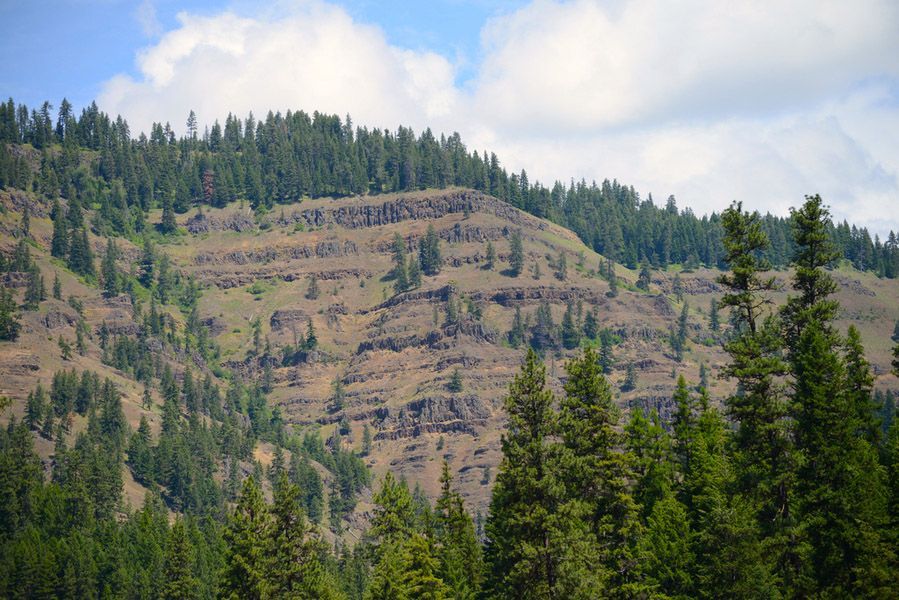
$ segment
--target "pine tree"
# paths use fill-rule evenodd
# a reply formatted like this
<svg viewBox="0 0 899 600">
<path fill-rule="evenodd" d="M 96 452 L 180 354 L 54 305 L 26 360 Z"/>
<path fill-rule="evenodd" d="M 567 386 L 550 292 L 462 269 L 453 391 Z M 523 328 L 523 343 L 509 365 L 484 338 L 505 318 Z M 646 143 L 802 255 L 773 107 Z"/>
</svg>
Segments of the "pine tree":
<svg viewBox="0 0 899 600">
<path fill-rule="evenodd" d="M 635 500 L 641 507 L 646 517 L 651 513 L 654 505 L 670 491 L 674 480 L 674 467 L 670 436 L 663 427 L 657 410 L 653 409 L 647 415 L 640 406 L 632 408 L 629 420 L 625 427 L 625 445 L 632 454 L 635 484 L 634 489 Z"/>
<path fill-rule="evenodd" d="M 28 272 L 28 281 L 24 296 L 23 309 L 27 311 L 33 311 L 38 309 L 40 303 L 45 297 L 45 293 L 43 281 L 40 271 L 35 264 Z"/>
<path fill-rule="evenodd" d="M 470 516 L 465 510 L 462 496 L 452 488 L 452 479 L 448 463 L 444 461 L 440 480 L 441 492 L 436 504 L 437 526 L 437 539 L 439 543 L 440 575 L 455 598 L 472 598 L 479 591 L 483 575 L 483 567 L 481 547 L 477 538 L 474 524 Z"/>
<path fill-rule="evenodd" d="M 510 255 L 509 259 L 510 267 L 510 274 L 514 277 L 518 277 L 521 273 L 524 266 L 524 256 L 521 232 L 518 230 L 514 230 L 511 236 L 510 243 Z"/>
<path fill-rule="evenodd" d="M 807 564 L 800 564 L 800 574 L 811 579 L 796 586 L 799 592 L 805 587 L 828 594 L 871 596 L 888 584 L 887 568 L 888 554 L 880 534 L 886 518 L 884 474 L 879 467 L 874 448 L 857 432 L 866 426 L 866 420 L 859 420 L 859 402 L 869 403 L 865 395 L 864 368 L 855 357 L 854 381 L 847 381 L 846 365 L 839 353 L 841 342 L 833 324 L 839 305 L 827 297 L 837 290 L 836 282 L 823 270 L 838 256 L 829 237 L 829 214 L 819 196 L 809 196 L 801 209 L 791 211 L 796 245 L 794 287 L 800 295 L 789 298 L 783 311 L 789 361 L 794 379 L 792 398 L 796 413 L 796 445 L 804 459 L 798 473 L 799 518 L 809 541 L 810 551 Z"/>
<path fill-rule="evenodd" d="M 270 597 L 271 589 L 268 577 L 269 549 L 267 538 L 270 527 L 270 517 L 261 492 L 253 477 L 249 477 L 245 480 L 236 506 L 229 518 L 224 534 L 224 539 L 227 544 L 224 559 L 224 566 L 220 580 L 221 596 L 225 598 L 259 600 Z"/>
<path fill-rule="evenodd" d="M 407 268 L 409 287 L 414 288 L 419 288 L 422 284 L 422 274 L 418 259 L 410 255 Z"/>
<path fill-rule="evenodd" d="M 371 430 L 368 424 L 366 423 L 363 428 L 363 432 L 361 449 L 360 456 L 365 457 L 370 455 L 372 447 L 372 439 Z"/>
<path fill-rule="evenodd" d="M 199 581 L 194 575 L 194 552 L 187 534 L 183 518 L 176 518 L 170 532 L 165 555 L 165 579 L 161 596 L 167 600 L 191 600 L 199 598 Z"/>
<path fill-rule="evenodd" d="M 612 333 L 607 329 L 603 329 L 600 333 L 600 345 L 599 364 L 602 370 L 603 374 L 607 375 L 611 373 L 614 363 Z"/>
<path fill-rule="evenodd" d="M 58 276 L 58 272 L 54 272 L 54 279 L 52 291 L 53 298 L 57 300 L 61 300 L 62 296 L 61 283 Z"/>
<path fill-rule="evenodd" d="M 433 225 L 428 226 L 426 234 L 420 243 L 419 250 L 419 259 L 422 272 L 426 275 L 431 276 L 437 275 L 440 271 L 442 262 L 439 244 L 439 238 Z"/>
<path fill-rule="evenodd" d="M 405 242 L 399 233 L 395 233 L 393 243 L 393 258 L 394 266 L 391 275 L 394 279 L 394 289 L 397 294 L 405 291 L 410 287 L 406 261 L 406 247 Z"/>
<path fill-rule="evenodd" d="M 66 218 L 57 200 L 54 200 L 53 211 L 52 209 L 53 219 L 53 232 L 51 244 L 51 256 L 62 259 L 68 255 L 69 239 Z"/>
<path fill-rule="evenodd" d="M 651 282 L 651 272 L 648 264 L 644 263 L 641 268 L 638 277 L 636 284 L 636 287 L 644 291 L 649 291 Z"/>
<path fill-rule="evenodd" d="M 638 508 L 629 490 L 630 456 L 619 451 L 624 441 L 618 430 L 619 412 L 614 403 L 611 389 L 602 373 L 596 352 L 588 347 L 582 355 L 571 360 L 566 367 L 568 378 L 564 386 L 565 396 L 560 400 L 559 435 L 562 441 L 562 477 L 565 481 L 567 502 L 586 504 L 586 517 L 598 546 L 599 560 L 597 577 L 607 580 L 607 595 L 636 593 L 640 578 L 636 550 L 641 528 Z"/>
<path fill-rule="evenodd" d="M 485 268 L 488 270 L 493 270 L 497 259 L 496 252 L 495 248 L 491 241 L 488 241 L 486 251 Z"/>
<path fill-rule="evenodd" d="M 717 332 L 720 330 L 720 326 L 718 310 L 719 305 L 718 301 L 714 298 L 710 299 L 709 320 L 709 327 L 713 332 Z"/>
<path fill-rule="evenodd" d="M 607 262 L 607 267 L 609 287 L 609 291 L 607 294 L 608 296 L 613 298 L 618 296 L 618 279 L 616 273 L 614 264 L 610 258 Z"/>
<path fill-rule="evenodd" d="M 120 293 L 120 277 L 116 265 L 116 261 L 118 257 L 118 250 L 111 237 L 107 241 L 106 251 L 101 266 L 101 275 L 103 280 L 104 290 L 104 296 L 108 298 L 116 296 Z"/>
<path fill-rule="evenodd" d="M 415 533 L 403 546 L 403 585 L 409 597 L 424 600 L 443 600 L 448 598 L 449 590 L 438 574 L 440 564 L 430 540 L 419 533 Z"/>
<path fill-rule="evenodd" d="M 626 370 L 625 378 L 622 385 L 621 389 L 626 392 L 634 390 L 636 387 L 637 379 L 637 375 L 635 367 L 633 363 L 628 363 Z"/>
<path fill-rule="evenodd" d="M 572 349 L 580 346 L 580 331 L 575 325 L 573 314 L 573 308 L 571 303 L 569 303 L 563 316 L 561 324 L 561 335 L 562 345 L 567 349 Z"/>
<path fill-rule="evenodd" d="M 684 285 L 679 273 L 676 273 L 673 281 L 672 288 L 672 292 L 677 302 L 682 302 L 684 293 Z"/>
<path fill-rule="evenodd" d="M 736 332 L 725 347 L 732 360 L 722 371 L 738 381 L 738 392 L 725 401 L 730 418 L 736 423 L 734 461 L 737 489 L 757 506 L 757 517 L 762 535 L 768 538 L 775 573 L 784 578 L 785 585 L 791 585 L 795 574 L 791 541 L 794 535 L 793 494 L 795 464 L 788 409 L 777 378 L 785 373 L 786 367 L 779 357 L 781 338 L 776 321 L 771 318 L 763 319 L 763 308 L 770 303 L 768 295 L 775 287 L 774 278 L 761 275 L 771 267 L 768 261 L 759 257 L 769 244 L 758 214 L 743 212 L 741 203 L 736 202 L 722 214 L 726 258 L 732 272 L 717 279 L 728 289 L 720 303 L 732 308 Z"/>
<path fill-rule="evenodd" d="M 674 598 L 688 598 L 695 597 L 693 575 L 695 568 L 692 545 L 692 533 L 685 508 L 672 493 L 666 492 L 662 498 L 654 504 L 652 511 L 648 517 L 645 536 L 641 538 L 639 546 L 640 554 L 646 557 L 643 567 L 653 587 L 665 597 Z"/>
<path fill-rule="evenodd" d="M 167 193 L 164 197 L 162 207 L 162 216 L 159 228 L 160 232 L 165 235 L 173 233 L 177 230 L 177 224 L 171 196 Z"/>
<path fill-rule="evenodd" d="M 274 497 L 271 509 L 270 529 L 268 533 L 268 557 L 269 565 L 267 571 L 270 598 L 289 598 L 312 599 L 336 597 L 319 559 L 319 544 L 314 536 L 313 529 L 307 524 L 299 502 L 300 490 L 296 485 L 288 481 L 286 473 L 282 471 L 274 488 Z"/>
<path fill-rule="evenodd" d="M 516 306 L 511 328 L 507 335 L 510 346 L 517 348 L 525 341 L 526 329 L 522 317 L 520 307 Z"/>
<path fill-rule="evenodd" d="M 565 281 L 567 278 L 567 259 L 566 254 L 563 250 L 560 254 L 556 262 L 555 277 L 560 281 Z"/>
<path fill-rule="evenodd" d="M 453 393 L 460 393 L 463 389 L 463 385 L 461 373 L 460 369 L 456 368 L 453 372 L 450 380 L 447 385 L 447 390 Z"/>
<path fill-rule="evenodd" d="M 488 567 L 487 590 L 495 598 L 541 598 L 585 596 L 599 584 L 595 555 L 580 507 L 568 505 L 569 510 L 558 512 L 564 502 L 564 487 L 556 476 L 559 471 L 551 438 L 554 434 L 556 417 L 552 409 L 553 395 L 545 386 L 545 369 L 534 351 L 529 350 L 521 371 L 512 382 L 505 406 L 509 419 L 508 429 L 502 440 L 503 457 L 493 491 L 490 514 L 486 528 L 488 540 L 486 554 Z"/>
<path fill-rule="evenodd" d="M 69 246 L 68 265 L 71 270 L 77 274 L 89 277 L 93 276 L 95 272 L 93 254 L 89 243 L 86 229 L 83 227 L 79 230 L 73 229 Z"/>
<path fill-rule="evenodd" d="M 598 321 L 595 307 L 592 310 L 588 312 L 584 320 L 583 331 L 584 337 L 590 340 L 595 340 L 599 330 L 598 327 Z"/>
</svg>

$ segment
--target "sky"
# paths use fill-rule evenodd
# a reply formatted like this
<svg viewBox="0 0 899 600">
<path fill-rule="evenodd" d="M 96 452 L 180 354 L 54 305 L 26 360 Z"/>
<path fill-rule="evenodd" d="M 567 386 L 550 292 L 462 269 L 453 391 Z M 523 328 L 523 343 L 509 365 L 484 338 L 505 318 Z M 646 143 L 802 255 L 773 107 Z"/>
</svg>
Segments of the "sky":
<svg viewBox="0 0 899 600">
<path fill-rule="evenodd" d="M 899 3 L 892 0 L 729 0 L 581 0 L 561 1 L 431 0 L 427 2 L 358 0 L 195 1 L 143 0 L 0 0 L 0 20 L 6 24 L 0 43 L 0 94 L 33 106 L 49 99 L 56 107 L 65 96 L 78 108 L 95 99 L 104 111 L 127 118 L 133 131 L 146 130 L 153 121 L 168 122 L 180 133 L 191 109 L 205 125 L 225 116 L 293 109 L 351 115 L 355 124 L 394 129 L 401 124 L 437 132 L 459 132 L 470 148 L 493 151 L 509 171 L 527 170 L 531 181 L 619 179 L 661 204 L 670 195 L 700 215 L 721 210 L 735 199 L 752 209 L 784 215 L 807 194 L 821 193 L 834 215 L 882 235 L 899 228 Z"/>
</svg>

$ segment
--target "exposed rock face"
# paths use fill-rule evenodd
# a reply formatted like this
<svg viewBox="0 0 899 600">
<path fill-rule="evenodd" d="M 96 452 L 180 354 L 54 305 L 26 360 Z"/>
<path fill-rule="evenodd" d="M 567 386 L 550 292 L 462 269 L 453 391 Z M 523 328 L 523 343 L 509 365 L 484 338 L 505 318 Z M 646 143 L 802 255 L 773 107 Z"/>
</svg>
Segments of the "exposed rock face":
<svg viewBox="0 0 899 600">
<path fill-rule="evenodd" d="M 245 251 L 235 251 L 218 254 L 207 252 L 197 254 L 194 259 L 196 265 L 213 265 L 232 264 L 236 265 L 265 264 L 281 260 L 289 260 L 319 258 L 326 258 L 357 255 L 358 251 L 355 242 L 348 240 L 329 239 L 324 240 L 313 246 L 290 246 L 258 249 Z"/>
<path fill-rule="evenodd" d="M 300 325 L 305 325 L 309 318 L 308 312 L 298 309 L 279 309 L 274 312 L 270 319 L 270 325 L 273 331 L 279 331 L 287 329 L 293 326 L 300 330 Z"/>
<path fill-rule="evenodd" d="M 489 408 L 475 395 L 451 396 L 425 397 L 412 401 L 399 410 L 384 408 L 377 412 L 379 432 L 375 436 L 375 440 L 395 439 L 418 436 L 425 432 L 439 433 L 454 432 L 474 433 L 476 427 L 482 426 L 491 415 Z"/>
<path fill-rule="evenodd" d="M 213 217 L 203 214 L 198 214 L 190 218 L 187 222 L 186 226 L 188 231 L 193 234 L 206 233 L 212 231 L 229 231 L 241 232 L 254 230 L 257 226 L 254 220 L 248 213 L 233 213 L 223 217 Z"/>
<path fill-rule="evenodd" d="M 527 225 L 541 230 L 547 227 L 545 223 L 516 209 L 508 204 L 479 192 L 468 190 L 461 190 L 439 193 L 425 197 L 417 197 L 399 198 L 378 204 L 365 204 L 327 208 L 319 208 L 293 212 L 292 220 L 308 227 L 321 227 L 329 225 L 337 225 L 349 229 L 383 226 L 409 220 L 437 219 L 448 214 L 470 212 L 481 212 L 494 215 L 519 226 Z"/>
<path fill-rule="evenodd" d="M 379 337 L 360 343 L 357 349 L 357 354 L 377 350 L 389 350 L 395 352 L 399 352 L 407 348 L 424 346 L 436 350 L 449 348 L 455 346 L 465 337 L 481 343 L 494 344 L 498 341 L 498 333 L 481 323 L 467 316 L 456 323 L 448 324 L 438 330 L 434 330 L 424 334 L 415 334 L 401 337 L 393 336 L 387 336 Z"/>
<path fill-rule="evenodd" d="M 852 293 L 871 297 L 876 296 L 876 293 L 866 287 L 857 279 L 852 279 L 840 276 L 835 277 L 838 284 L 844 289 L 851 291 Z"/>
<path fill-rule="evenodd" d="M 0 275 L 0 285 L 7 288 L 14 289 L 27 287 L 28 283 L 28 273 L 24 272 L 9 272 L 4 274 Z"/>
<path fill-rule="evenodd" d="M 73 326 L 77 323 L 78 318 L 74 311 L 67 311 L 51 308 L 41 319 L 43 324 L 46 328 L 51 330 Z"/>
<path fill-rule="evenodd" d="M 605 296 L 595 290 L 575 287 L 561 287 L 534 286 L 530 287 L 511 287 L 488 291 L 481 291 L 470 294 L 471 298 L 476 301 L 483 301 L 495 303 L 505 307 L 513 307 L 517 305 L 530 304 L 542 301 L 565 304 L 580 300 L 601 307 L 606 301 Z"/>
<path fill-rule="evenodd" d="M 282 266 L 274 265 L 267 267 L 263 265 L 252 265 L 256 268 L 234 271 L 225 271 L 211 268 L 194 271 L 195 277 L 208 282 L 222 289 L 227 289 L 244 286 L 260 280 L 265 281 L 276 279 L 288 282 L 306 279 L 311 276 L 315 276 L 319 281 L 336 281 L 346 279 L 355 279 L 371 277 L 371 273 L 367 269 L 354 268 L 311 271 L 300 268 L 287 270 Z"/>
</svg>

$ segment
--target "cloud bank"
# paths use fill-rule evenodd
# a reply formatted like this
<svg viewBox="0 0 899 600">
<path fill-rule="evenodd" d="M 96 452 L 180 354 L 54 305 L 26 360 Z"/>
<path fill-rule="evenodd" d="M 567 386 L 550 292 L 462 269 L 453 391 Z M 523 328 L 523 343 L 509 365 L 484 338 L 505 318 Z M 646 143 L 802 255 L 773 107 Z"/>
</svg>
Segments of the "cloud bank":
<svg viewBox="0 0 899 600">
<path fill-rule="evenodd" d="M 99 102 L 106 111 L 126 116 L 136 129 L 146 129 L 152 121 L 168 120 L 179 130 L 191 108 L 205 122 L 251 111 L 298 109 L 351 115 L 356 123 L 392 128 L 400 124 L 449 132 L 458 130 L 471 147 L 495 150 L 509 170 L 526 169 L 532 180 L 616 178 L 660 199 L 675 193 L 680 204 L 700 213 L 719 210 L 736 198 L 752 207 L 783 214 L 806 193 L 822 193 L 836 215 L 881 233 L 899 228 L 899 60 L 899 4 L 885 0 L 857 1 L 802 0 L 786 3 L 688 1 L 675 3 L 640 0 L 554 2 L 537 0 L 521 9 L 492 19 L 482 27 L 482 59 L 472 79 L 459 83 L 454 62 L 436 53 L 393 46 L 379 27 L 355 21 L 340 7 L 320 2 L 291 3 L 275 14 L 249 17 L 228 12 L 212 16 L 179 15 L 179 25 L 137 56 L 138 78 L 119 75 L 105 83 Z"/>
</svg>

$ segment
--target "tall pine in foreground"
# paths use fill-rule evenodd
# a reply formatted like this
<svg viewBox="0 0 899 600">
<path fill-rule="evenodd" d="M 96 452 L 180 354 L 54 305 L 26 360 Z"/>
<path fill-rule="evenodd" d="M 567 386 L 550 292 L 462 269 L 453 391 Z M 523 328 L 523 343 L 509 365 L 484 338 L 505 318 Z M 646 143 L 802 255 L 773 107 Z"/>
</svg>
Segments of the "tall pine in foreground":
<svg viewBox="0 0 899 600">
<path fill-rule="evenodd" d="M 721 299 L 721 306 L 731 307 L 734 330 L 725 348 L 732 360 L 721 372 L 737 381 L 737 392 L 725 400 L 728 415 L 736 426 L 733 451 L 736 489 L 754 508 L 759 525 L 768 545 L 767 554 L 785 589 L 792 589 L 798 570 L 797 533 L 792 501 L 796 466 L 792 437 L 792 421 L 779 379 L 787 370 L 780 357 L 781 341 L 778 322 L 770 315 L 770 294 L 775 288 L 774 278 L 764 275 L 770 268 L 768 261 L 759 257 L 769 244 L 758 213 L 743 212 L 741 203 L 736 202 L 721 215 L 725 231 L 724 244 L 730 271 L 718 278 L 727 291 Z"/>
<path fill-rule="evenodd" d="M 502 440 L 503 455 L 493 492 L 486 529 L 487 591 L 493 597 L 502 599 L 589 598 L 600 588 L 602 577 L 582 506 L 565 502 L 565 490 L 557 458 L 558 450 L 553 441 L 556 427 L 552 392 L 546 389 L 545 369 L 534 350 L 529 350 L 521 370 L 511 384 L 505 405 L 509 418 L 508 429 Z"/>
<path fill-rule="evenodd" d="M 795 270 L 793 287 L 799 294 L 791 297 L 783 309 L 784 326 L 793 381 L 792 399 L 796 417 L 796 445 L 802 459 L 798 474 L 799 518 L 809 546 L 801 583 L 808 591 L 833 596 L 878 596 L 898 583 L 894 571 L 891 575 L 889 564 L 894 558 L 881 538 L 886 522 L 886 492 L 883 473 L 875 449 L 865 437 L 858 435 L 869 423 L 858 414 L 859 395 L 870 394 L 864 390 L 864 366 L 854 359 L 851 378 L 841 353 L 842 340 L 833 323 L 840 305 L 829 297 L 837 290 L 836 282 L 824 269 L 838 256 L 828 236 L 829 213 L 819 196 L 810 196 L 800 209 L 791 211 L 797 250 L 793 263 Z"/>
</svg>

